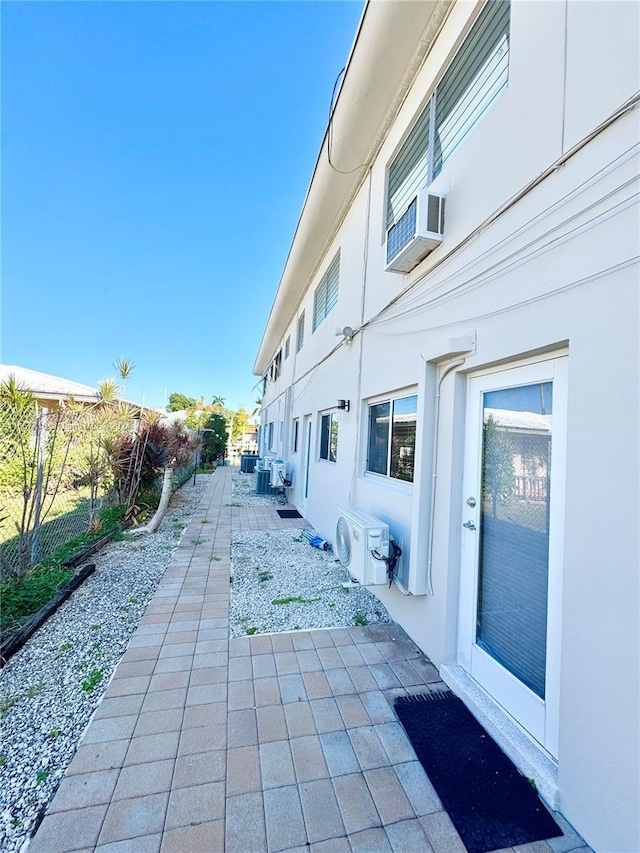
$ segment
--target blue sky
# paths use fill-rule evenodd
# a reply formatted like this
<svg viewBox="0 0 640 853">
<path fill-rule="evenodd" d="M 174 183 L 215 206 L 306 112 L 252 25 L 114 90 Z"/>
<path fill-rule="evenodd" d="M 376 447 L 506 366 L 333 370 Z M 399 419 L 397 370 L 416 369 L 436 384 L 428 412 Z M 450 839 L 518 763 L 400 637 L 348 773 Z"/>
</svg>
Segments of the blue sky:
<svg viewBox="0 0 640 853">
<path fill-rule="evenodd" d="M 252 408 L 256 395 L 252 366 L 298 218 L 326 124 L 333 83 L 347 58 L 364 4 L 356 2 L 2 2 L 2 361 L 93 385 L 114 374 L 113 361 L 124 355 L 137 364 L 125 396 L 162 406 L 165 392 L 224 397 L 228 406 Z"/>
</svg>

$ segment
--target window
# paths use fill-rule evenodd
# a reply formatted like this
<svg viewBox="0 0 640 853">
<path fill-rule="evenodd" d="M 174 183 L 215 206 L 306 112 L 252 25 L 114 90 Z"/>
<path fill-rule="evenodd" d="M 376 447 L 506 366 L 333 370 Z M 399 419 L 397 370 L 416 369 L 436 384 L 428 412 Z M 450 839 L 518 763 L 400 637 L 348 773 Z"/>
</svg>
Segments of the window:
<svg viewBox="0 0 640 853">
<path fill-rule="evenodd" d="M 411 220 L 414 214 L 410 209 L 418 189 L 429 184 L 441 170 L 444 163 L 470 131 L 508 81 L 510 8 L 510 0 L 491 0 L 485 6 L 456 53 L 452 61 L 389 167 L 386 222 L 388 230 L 408 212 Z M 396 249 L 402 248 L 415 232 L 407 221 L 407 234 L 402 243 L 402 234 L 394 235 L 400 242 Z"/>
<path fill-rule="evenodd" d="M 290 352 L 290 336 L 288 336 L 285 341 L 284 352 L 284 357 L 285 361 L 289 356 Z"/>
<path fill-rule="evenodd" d="M 303 345 L 304 339 L 305 315 L 304 309 L 298 317 L 297 327 L 297 331 L 296 352 L 299 352 Z"/>
<path fill-rule="evenodd" d="M 336 462 L 337 458 L 338 427 L 337 412 L 333 412 L 321 416 L 320 445 L 320 458 L 332 462 Z"/>
<path fill-rule="evenodd" d="M 268 426 L 268 438 L 267 445 L 269 450 L 273 449 L 274 427 L 274 422 L 270 422 Z"/>
<path fill-rule="evenodd" d="M 274 361 L 272 364 L 272 380 L 275 381 L 278 379 L 281 373 L 282 355 L 282 350 L 279 350 L 275 357 Z"/>
<path fill-rule="evenodd" d="M 417 410 L 417 395 L 398 398 L 370 405 L 369 413 L 368 453 L 366 471 L 413 483 L 416 434 Z"/>
<path fill-rule="evenodd" d="M 487 109 L 495 97 L 508 83 L 510 4 L 505 0 L 487 3 L 436 89 L 434 177 L 438 174 L 446 160 Z"/>
<path fill-rule="evenodd" d="M 313 331 L 315 331 L 338 301 L 338 292 L 340 257 L 340 253 L 338 253 L 321 280 L 315 291 L 314 298 Z"/>
<path fill-rule="evenodd" d="M 292 453 L 298 453 L 299 429 L 299 419 L 293 419 L 293 428 Z"/>
</svg>

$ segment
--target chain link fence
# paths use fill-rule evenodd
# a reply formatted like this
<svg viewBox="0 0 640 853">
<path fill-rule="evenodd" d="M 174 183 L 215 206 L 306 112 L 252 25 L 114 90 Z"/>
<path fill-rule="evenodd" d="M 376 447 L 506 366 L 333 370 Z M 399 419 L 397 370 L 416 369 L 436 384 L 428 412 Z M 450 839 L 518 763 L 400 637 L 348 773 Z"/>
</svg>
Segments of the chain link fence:
<svg viewBox="0 0 640 853">
<path fill-rule="evenodd" d="M 110 485 L 104 455 L 99 450 L 99 433 L 74 429 L 73 419 L 62 410 L 50 411 L 37 405 L 19 407 L 2 405 L 0 409 L 0 561 L 2 578 L 20 573 L 53 553 L 70 540 L 90 530 L 95 523 L 100 509 L 110 500 Z"/>
<path fill-rule="evenodd" d="M 130 502 L 140 479 L 128 475 L 137 470 L 156 439 L 140 438 L 139 422 L 130 420 L 126 410 L 90 408 L 68 406 L 50 411 L 31 400 L 27 402 L 17 395 L 12 398 L 0 398 L 0 580 L 24 575 L 28 568 L 49 556 L 71 540 L 98 527 L 100 512 L 105 506 Z M 199 461 L 199 451 L 194 435 L 184 434 L 179 440 L 180 450 L 175 455 L 183 463 L 173 471 L 172 486 L 173 492 L 194 475 Z M 127 436 L 123 466 L 114 468 L 114 448 L 123 436 Z"/>
</svg>

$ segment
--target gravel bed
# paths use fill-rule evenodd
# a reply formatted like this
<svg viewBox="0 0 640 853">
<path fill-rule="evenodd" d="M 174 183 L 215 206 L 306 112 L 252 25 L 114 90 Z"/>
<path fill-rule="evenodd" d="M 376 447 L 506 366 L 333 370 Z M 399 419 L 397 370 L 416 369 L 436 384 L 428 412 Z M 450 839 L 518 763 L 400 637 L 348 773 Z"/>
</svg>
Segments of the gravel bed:
<svg viewBox="0 0 640 853">
<path fill-rule="evenodd" d="M 258 495 L 255 491 L 255 474 L 242 473 L 236 470 L 232 473 L 233 495 L 233 503 L 244 506 L 255 506 L 276 505 L 277 501 L 276 496 L 264 495 Z"/>
<path fill-rule="evenodd" d="M 78 745 L 80 739 L 162 575 L 181 536 L 210 481 L 210 475 L 199 475 L 195 486 L 189 482 L 176 492 L 159 531 L 154 535 L 111 543 L 89 559 L 96 564 L 96 571 L 40 629 L 10 661 L 0 673 L 2 725 L 0 811 L 0 851 L 19 851 L 33 832 L 35 825 L 51 799 Z"/>
<path fill-rule="evenodd" d="M 335 627 L 391 621 L 388 611 L 375 595 L 361 587 L 346 589 L 341 584 L 350 580 L 349 574 L 332 552 L 322 551 L 311 546 L 298 529 L 283 531 L 244 531 L 233 534 L 231 545 L 232 573 L 233 577 L 230 607 L 230 630 L 232 638 L 249 634 Z M 248 505 L 257 502 L 276 506 L 276 497 L 252 495 L 253 478 L 246 474 L 233 473 L 233 503 Z"/>
<path fill-rule="evenodd" d="M 230 630 L 233 637 L 251 634 L 368 624 L 375 622 L 390 622 L 391 618 L 383 604 L 368 590 L 360 587 L 345 589 L 341 583 L 350 579 L 344 568 L 332 554 L 312 547 L 298 530 L 285 531 L 244 531 L 234 535 L 232 541 L 232 561 L 233 577 L 230 610 Z"/>
</svg>

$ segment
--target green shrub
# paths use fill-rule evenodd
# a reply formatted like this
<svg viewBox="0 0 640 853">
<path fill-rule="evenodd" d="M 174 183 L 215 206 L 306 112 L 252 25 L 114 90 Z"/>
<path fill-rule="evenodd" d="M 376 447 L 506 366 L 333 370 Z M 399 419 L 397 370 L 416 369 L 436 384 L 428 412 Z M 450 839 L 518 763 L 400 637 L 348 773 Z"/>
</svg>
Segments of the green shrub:
<svg viewBox="0 0 640 853">
<path fill-rule="evenodd" d="M 3 638 L 19 629 L 26 621 L 52 598 L 61 586 L 68 582 L 74 574 L 74 569 L 62 565 L 108 532 L 118 529 L 124 513 L 124 507 L 117 506 L 104 508 L 99 515 L 99 523 L 95 530 L 79 536 L 57 549 L 54 553 L 32 568 L 21 581 L 13 578 L 0 585 L 0 597 L 2 601 L 2 610 L 0 618 L 0 633 Z"/>
</svg>

